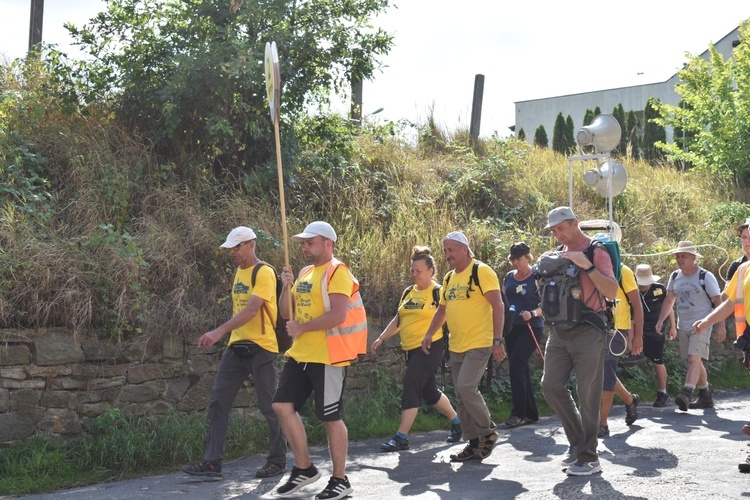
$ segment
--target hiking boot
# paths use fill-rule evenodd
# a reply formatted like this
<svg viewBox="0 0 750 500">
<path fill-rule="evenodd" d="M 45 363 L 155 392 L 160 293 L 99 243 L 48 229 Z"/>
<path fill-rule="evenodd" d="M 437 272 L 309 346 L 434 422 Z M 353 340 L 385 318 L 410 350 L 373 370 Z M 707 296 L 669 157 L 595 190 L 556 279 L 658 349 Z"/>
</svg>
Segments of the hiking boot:
<svg viewBox="0 0 750 500">
<path fill-rule="evenodd" d="M 692 398 L 692 390 L 686 388 L 680 394 L 675 397 L 675 402 L 678 407 L 681 411 L 687 411 Z"/>
<path fill-rule="evenodd" d="M 569 446 L 567 451 L 561 462 L 562 468 L 566 468 L 576 463 L 577 459 L 577 447 L 573 446 Z"/>
<path fill-rule="evenodd" d="M 568 467 L 566 471 L 567 475 L 578 476 L 585 476 L 594 474 L 602 471 L 599 461 L 591 462 L 585 462 L 579 461 L 574 464 Z"/>
<path fill-rule="evenodd" d="M 480 437 L 479 443 L 479 447 L 477 448 L 475 458 L 484 459 L 490 456 L 494 447 L 495 442 L 497 441 L 498 437 L 497 433 L 493 431 L 492 433 L 485 436 Z"/>
<path fill-rule="evenodd" d="M 450 436 L 445 440 L 449 443 L 455 443 L 460 441 L 462 437 L 462 428 L 460 422 L 459 423 L 451 425 L 451 432 Z"/>
<path fill-rule="evenodd" d="M 505 425 L 510 428 L 517 427 L 524 424 L 524 419 L 521 418 L 513 415 L 505 421 Z"/>
<path fill-rule="evenodd" d="M 668 404 L 669 396 L 664 392 L 658 391 L 660 392 L 657 392 L 656 398 L 653 404 L 653 407 L 664 407 Z"/>
<path fill-rule="evenodd" d="M 471 446 L 471 444 L 467 444 L 463 450 L 457 454 L 453 454 L 449 456 L 450 460 L 453 462 L 461 462 L 469 460 L 476 456 L 477 449 Z"/>
<path fill-rule="evenodd" d="M 704 392 L 699 393 L 698 398 L 692 402 L 687 406 L 691 409 L 700 409 L 713 408 L 714 406 L 712 395 L 712 393 L 707 390 Z"/>
<path fill-rule="evenodd" d="M 207 477 L 222 478 L 222 467 L 221 463 L 214 463 L 204 460 L 197 465 L 191 466 L 182 466 L 180 470 L 190 475 L 197 476 Z"/>
<path fill-rule="evenodd" d="M 298 491 L 303 487 L 316 481 L 321 477 L 321 474 L 313 464 L 309 468 L 303 469 L 293 466 L 290 476 L 286 483 L 277 488 L 277 494 L 282 495 L 292 494 Z"/>
<path fill-rule="evenodd" d="M 750 456 L 749 454 L 745 462 L 741 463 L 738 464 L 738 468 L 740 472 L 750 472 Z"/>
<path fill-rule="evenodd" d="M 268 462 L 256 472 L 256 477 L 262 478 L 271 477 L 284 473 L 286 471 L 285 464 L 279 464 Z"/>
<path fill-rule="evenodd" d="M 598 429 L 597 436 L 599 438 L 609 437 L 610 433 L 608 426 L 600 424 Z"/>
<path fill-rule="evenodd" d="M 335 500 L 343 498 L 349 495 L 354 491 L 350 484 L 346 475 L 343 480 L 332 476 L 326 488 L 316 495 L 314 499 L 327 500 Z"/>
<path fill-rule="evenodd" d="M 626 415 L 625 420 L 626 425 L 631 425 L 637 420 L 638 416 L 637 406 L 640 402 L 640 397 L 636 394 L 632 394 L 633 400 L 631 404 L 625 404 Z"/>
<path fill-rule="evenodd" d="M 409 443 L 408 439 L 401 438 L 396 435 L 388 441 L 380 445 L 380 449 L 383 451 L 398 451 L 405 450 L 409 448 Z"/>
</svg>

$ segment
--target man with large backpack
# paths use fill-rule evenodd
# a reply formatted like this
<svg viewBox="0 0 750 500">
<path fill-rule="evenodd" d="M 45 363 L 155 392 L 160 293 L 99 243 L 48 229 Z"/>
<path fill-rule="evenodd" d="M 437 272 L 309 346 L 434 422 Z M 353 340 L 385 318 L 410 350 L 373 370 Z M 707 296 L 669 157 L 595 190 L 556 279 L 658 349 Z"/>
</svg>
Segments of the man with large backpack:
<svg viewBox="0 0 750 500">
<path fill-rule="evenodd" d="M 578 225 L 578 220 L 570 207 L 560 206 L 549 212 L 546 230 L 550 230 L 562 246 L 562 252 L 555 256 L 568 262 L 564 277 L 575 278 L 569 296 L 558 295 L 561 283 L 547 280 L 540 290 L 543 314 L 551 331 L 546 346 L 542 386 L 545 398 L 561 420 L 569 443 L 569 449 L 561 464 L 568 475 L 590 475 L 601 471 L 597 452 L 600 404 L 602 395 L 605 342 L 607 335 L 606 305 L 605 298 L 612 300 L 616 297 L 618 287 L 609 253 L 600 242 L 593 241 L 582 232 Z M 572 373 L 576 374 L 580 410 L 576 405 L 569 388 Z M 540 261 L 550 254 L 540 256 Z"/>
<path fill-rule="evenodd" d="M 443 249 L 446 260 L 452 268 L 444 278 L 440 302 L 422 342 L 422 350 L 429 355 L 434 335 L 447 320 L 450 337 L 449 347 L 451 372 L 457 399 L 456 409 L 462 426 L 463 438 L 469 442 L 461 452 L 450 455 L 451 461 L 458 462 L 475 459 L 481 460 L 490 456 L 498 436 L 485 401 L 478 388 L 491 354 L 498 363 L 506 357 L 503 343 L 504 309 L 498 277 L 492 268 L 476 260 L 465 235 L 458 230 L 448 234 L 443 240 Z"/>
<path fill-rule="evenodd" d="M 271 406 L 278 381 L 276 362 L 279 350 L 274 328 L 276 324 L 277 306 L 277 280 L 275 270 L 256 257 L 256 235 L 252 229 L 241 226 L 232 230 L 221 247 L 228 248 L 237 267 L 232 287 L 233 317 L 215 329 L 203 334 L 198 341 L 198 347 L 210 347 L 231 331 L 227 349 L 223 354 L 213 385 L 208 413 L 208 440 L 203 462 L 193 466 L 184 466 L 180 469 L 190 475 L 213 477 L 222 477 L 222 461 L 230 412 L 235 399 L 248 377 L 252 374 L 259 408 L 269 425 L 269 453 L 266 464 L 256 472 L 256 477 L 271 477 L 285 472 L 287 447 L 278 418 Z"/>
<path fill-rule="evenodd" d="M 683 391 L 675 397 L 675 402 L 681 411 L 686 411 L 690 408 L 713 408 L 713 399 L 708 385 L 707 374 L 703 361 L 709 359 L 709 347 L 713 326 L 699 332 L 694 331 L 693 326 L 696 321 L 705 317 L 716 307 L 721 304 L 721 290 L 714 275 L 697 264 L 696 260 L 701 257 L 691 241 L 680 241 L 674 252 L 679 269 L 671 274 L 667 287 L 667 292 L 656 327 L 657 332 L 661 330 L 664 321 L 676 303 L 677 313 L 677 328 L 680 356 L 688 365 Z M 717 323 L 716 334 L 717 341 L 723 342 L 727 336 L 724 321 Z M 699 391 L 698 398 L 693 402 L 692 395 L 697 387 Z"/>
</svg>

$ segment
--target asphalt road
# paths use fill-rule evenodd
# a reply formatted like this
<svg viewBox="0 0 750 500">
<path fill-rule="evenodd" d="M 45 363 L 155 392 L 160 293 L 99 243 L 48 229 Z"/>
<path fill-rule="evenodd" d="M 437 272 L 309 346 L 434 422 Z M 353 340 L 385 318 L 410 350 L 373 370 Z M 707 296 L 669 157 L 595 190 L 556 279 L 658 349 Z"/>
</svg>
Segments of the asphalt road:
<svg viewBox="0 0 750 500">
<path fill-rule="evenodd" d="M 714 392 L 715 409 L 680 412 L 674 405 L 655 409 L 648 403 L 641 403 L 639 419 L 630 428 L 624 424 L 624 406 L 615 406 L 610 417 L 611 436 L 600 441 L 599 450 L 603 473 L 587 477 L 569 477 L 563 473 L 559 462 L 568 445 L 557 417 L 544 417 L 538 424 L 511 429 L 499 428 L 500 436 L 492 456 L 482 462 L 450 463 L 448 456 L 464 446 L 444 443 L 447 431 L 410 435 L 411 449 L 395 453 L 378 452 L 380 439 L 351 443 L 347 471 L 354 491 L 351 498 L 381 499 L 403 497 L 418 499 L 556 499 L 725 499 L 750 497 L 750 474 L 739 473 L 737 465 L 748 457 L 750 440 L 739 431 L 750 418 L 750 391 Z M 259 480 L 253 474 L 265 461 L 257 455 L 224 464 L 224 479 L 201 481 L 179 472 L 24 497 L 41 500 L 158 499 L 178 497 L 185 500 L 277 498 L 273 493 L 285 476 Z M 326 485 L 331 470 L 326 447 L 317 447 L 311 450 L 314 462 L 324 474 L 319 481 L 304 488 L 291 498 L 311 498 Z"/>
</svg>

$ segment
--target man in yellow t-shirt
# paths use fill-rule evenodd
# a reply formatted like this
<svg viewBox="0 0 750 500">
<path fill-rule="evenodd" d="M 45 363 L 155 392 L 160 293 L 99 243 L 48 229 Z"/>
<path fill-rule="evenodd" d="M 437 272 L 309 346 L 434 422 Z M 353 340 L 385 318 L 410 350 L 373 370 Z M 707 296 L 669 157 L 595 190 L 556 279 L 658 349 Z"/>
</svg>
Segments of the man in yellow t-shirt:
<svg viewBox="0 0 750 500">
<path fill-rule="evenodd" d="M 457 399 L 456 410 L 462 425 L 463 434 L 468 443 L 462 452 L 450 455 L 451 461 L 459 462 L 471 459 L 484 459 L 490 455 L 497 439 L 496 427 L 478 387 L 491 355 L 500 363 L 506 355 L 502 340 L 504 317 L 504 305 L 502 301 L 498 277 L 490 267 L 475 260 L 466 236 L 459 230 L 448 234 L 443 240 L 443 249 L 446 260 L 452 269 L 444 278 L 440 304 L 422 342 L 422 350 L 429 355 L 433 336 L 447 321 L 449 332 L 450 367 Z M 475 262 L 477 266 L 477 283 L 473 278 Z"/>
<path fill-rule="evenodd" d="M 295 465 L 287 481 L 276 490 L 279 495 L 290 495 L 320 478 L 321 474 L 310 460 L 306 433 L 299 412 L 313 392 L 316 416 L 323 424 L 328 436 L 329 450 L 333 465 L 332 476 L 327 486 L 316 498 L 343 498 L 353 491 L 345 472 L 348 447 L 348 432 L 342 417 L 342 404 L 348 361 L 332 364 L 327 332 L 345 323 L 351 297 L 358 291 L 358 285 L 348 268 L 332 257 L 337 236 L 330 224 L 318 220 L 308 225 L 303 232 L 292 237 L 292 241 L 301 243 L 302 252 L 309 266 L 301 270 L 296 282 L 290 267 L 285 267 L 281 277 L 284 286 L 280 300 L 282 318 L 292 318 L 292 311 L 288 311 L 290 288 L 293 300 L 293 319 L 287 322 L 287 331 L 293 339 L 292 347 L 286 352 L 287 358 L 273 405 L 295 458 Z"/>
<path fill-rule="evenodd" d="M 603 388 L 600 409 L 600 420 L 598 438 L 609 437 L 608 417 L 614 398 L 615 393 L 625 403 L 626 409 L 626 416 L 625 421 L 627 425 L 632 425 L 638 417 L 637 407 L 640 401 L 639 396 L 628 391 L 618 378 L 616 373 L 619 357 L 624 353 L 631 326 L 634 332 L 630 349 L 633 354 L 637 354 L 641 352 L 643 344 L 643 307 L 634 274 L 628 266 L 621 264 L 621 278 L 616 297 L 615 322 L 615 331 L 609 342 L 604 361 Z M 633 313 L 631 319 L 631 307 Z"/>
<path fill-rule="evenodd" d="M 269 453 L 266 464 L 256 472 L 256 477 L 269 477 L 284 473 L 287 449 L 278 418 L 272 408 L 272 401 L 279 381 L 276 363 L 279 350 L 275 334 L 277 308 L 276 299 L 276 275 L 274 270 L 260 261 L 256 255 L 256 235 L 252 229 L 241 226 L 232 230 L 221 247 L 229 250 L 234 261 L 238 266 L 232 286 L 233 317 L 214 330 L 204 333 L 197 342 L 199 347 L 211 347 L 231 331 L 227 349 L 224 353 L 214 381 L 208 413 L 208 440 L 203 462 L 194 466 L 183 466 L 181 470 L 191 475 L 214 477 L 222 477 L 221 467 L 230 412 L 235 399 L 247 378 L 252 374 L 259 408 L 269 424 Z"/>
</svg>

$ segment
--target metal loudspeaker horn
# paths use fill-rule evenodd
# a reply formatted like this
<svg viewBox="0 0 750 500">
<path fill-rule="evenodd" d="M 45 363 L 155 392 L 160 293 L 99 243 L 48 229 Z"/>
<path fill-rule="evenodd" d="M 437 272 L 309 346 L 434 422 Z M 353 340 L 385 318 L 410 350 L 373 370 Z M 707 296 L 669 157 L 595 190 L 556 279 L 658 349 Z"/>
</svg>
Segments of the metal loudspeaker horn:
<svg viewBox="0 0 750 500">
<path fill-rule="evenodd" d="M 586 146 L 593 145 L 596 153 L 608 153 L 618 146 L 621 138 L 621 128 L 619 123 L 612 115 L 606 114 L 601 114 L 596 116 L 590 124 L 579 129 L 576 136 L 577 141 L 580 146 Z"/>
<path fill-rule="evenodd" d="M 602 163 L 595 169 L 591 169 L 584 173 L 584 182 L 588 185 L 595 188 L 603 197 L 617 196 L 623 192 L 627 183 L 627 173 L 624 167 L 621 163 L 610 159 Z M 608 184 L 611 179 L 611 193 L 609 190 Z"/>
</svg>

